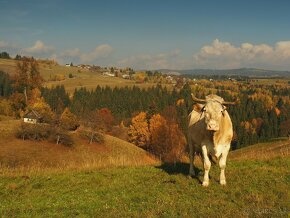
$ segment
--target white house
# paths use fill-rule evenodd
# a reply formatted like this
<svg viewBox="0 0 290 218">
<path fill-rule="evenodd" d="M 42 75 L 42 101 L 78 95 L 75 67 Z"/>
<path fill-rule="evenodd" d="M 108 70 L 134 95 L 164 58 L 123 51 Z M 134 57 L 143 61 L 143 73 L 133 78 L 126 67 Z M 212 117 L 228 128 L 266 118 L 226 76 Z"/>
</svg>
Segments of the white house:
<svg viewBox="0 0 290 218">
<path fill-rule="evenodd" d="M 25 123 L 29 123 L 34 124 L 42 122 L 42 117 L 39 113 L 34 110 L 30 110 L 24 115 L 23 120 Z"/>
</svg>

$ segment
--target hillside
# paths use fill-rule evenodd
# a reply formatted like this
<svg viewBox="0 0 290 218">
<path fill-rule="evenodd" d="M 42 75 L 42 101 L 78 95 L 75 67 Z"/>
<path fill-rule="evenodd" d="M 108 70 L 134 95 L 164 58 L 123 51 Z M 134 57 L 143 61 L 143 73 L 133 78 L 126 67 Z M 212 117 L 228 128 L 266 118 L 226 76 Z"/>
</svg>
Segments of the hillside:
<svg viewBox="0 0 290 218">
<path fill-rule="evenodd" d="M 60 170 L 77 169 L 91 169 L 118 166 L 129 166 L 150 165 L 155 164 L 158 162 L 146 152 L 132 144 L 109 135 L 105 135 L 105 144 L 88 144 L 88 142 L 78 137 L 78 134 L 72 133 L 75 143 L 75 145 L 71 148 L 42 141 L 33 141 L 16 139 L 13 135 L 14 130 L 19 124 L 20 120 L 2 120 L 0 123 L 0 165 L 3 169 L 8 168 L 14 168 L 18 169 L 25 168 L 32 171 L 41 171 L 44 169 L 56 169 Z"/>
<path fill-rule="evenodd" d="M 58 170 L 54 172 L 42 170 L 37 173 L 23 170 L 17 172 L 13 172 L 0 169 L 0 196 L 1 200 L 0 213 L 2 217 L 124 217 L 248 217 L 288 217 L 290 212 L 289 201 L 289 171 L 290 159 L 285 157 L 265 160 L 229 160 L 226 172 L 228 182 L 226 187 L 220 186 L 218 181 L 219 169 L 216 165 L 212 166 L 210 184 L 208 188 L 203 188 L 200 183 L 202 176 L 201 172 L 198 178 L 191 178 L 187 176 L 188 170 L 188 164 L 127 167 L 108 168 L 96 169 L 88 168 L 81 170 Z"/>
<path fill-rule="evenodd" d="M 147 88 L 157 84 L 151 83 L 137 83 L 134 81 L 126 79 L 115 77 L 111 77 L 102 75 L 102 71 L 93 71 L 86 69 L 75 67 L 69 67 L 60 65 L 45 63 L 47 62 L 41 62 L 39 65 L 39 70 L 41 75 L 46 81 L 44 85 L 46 87 L 50 87 L 60 85 L 64 85 L 67 92 L 73 93 L 76 88 L 86 87 L 89 91 L 95 89 L 98 85 L 102 87 L 108 86 L 113 88 L 116 87 L 122 87 L 129 86 L 127 87 L 138 86 L 141 88 Z M 0 59 L 0 70 L 10 74 L 14 74 L 16 70 L 17 62 L 16 60 Z M 71 74 L 73 78 L 69 78 Z"/>
<path fill-rule="evenodd" d="M 89 145 L 81 139 L 74 137 L 77 145 L 73 148 L 42 142 L 23 141 L 13 138 L 13 129 L 18 125 L 19 121 L 0 117 L 0 196 L 1 200 L 0 213 L 2 217 L 103 217 L 203 217 L 206 213 L 206 217 L 287 217 L 290 212 L 289 202 L 289 141 L 284 141 L 254 145 L 243 149 L 231 152 L 226 172 L 228 182 L 226 187 L 219 186 L 219 170 L 217 165 L 212 165 L 210 184 L 209 188 L 203 188 L 200 183 L 202 176 L 202 164 L 198 162 L 197 166 L 200 172 L 197 178 L 188 177 L 188 163 L 184 163 L 168 165 L 159 163 L 142 150 L 131 144 L 110 136 L 105 136 L 105 144 L 97 144 Z"/>
<path fill-rule="evenodd" d="M 280 140 L 282 141 L 263 143 L 261 143 L 246 147 L 230 152 L 229 158 L 232 160 L 263 160 L 275 158 L 280 157 L 290 157 L 290 140 Z"/>
</svg>

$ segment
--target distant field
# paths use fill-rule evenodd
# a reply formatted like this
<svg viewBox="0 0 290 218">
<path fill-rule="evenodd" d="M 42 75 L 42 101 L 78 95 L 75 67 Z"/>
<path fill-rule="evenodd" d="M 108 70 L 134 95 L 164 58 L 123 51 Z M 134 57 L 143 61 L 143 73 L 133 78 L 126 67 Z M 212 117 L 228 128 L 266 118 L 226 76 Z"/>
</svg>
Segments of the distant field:
<svg viewBox="0 0 290 218">
<path fill-rule="evenodd" d="M 108 86 L 113 88 L 116 87 L 122 87 L 129 86 L 127 87 L 137 86 L 141 88 L 146 88 L 151 87 L 157 85 L 154 83 L 145 83 L 141 84 L 134 81 L 121 78 L 112 77 L 104 76 L 100 73 L 90 71 L 86 69 L 81 69 L 77 67 L 69 67 L 58 65 L 51 65 L 43 63 L 39 65 L 39 69 L 42 76 L 46 81 L 44 86 L 49 87 L 60 85 L 64 85 L 68 93 L 73 93 L 76 88 L 86 87 L 89 91 L 95 89 L 98 85 L 102 87 Z M 17 66 L 17 61 L 13 60 L 0 59 L 0 70 L 1 70 L 10 74 L 14 74 Z M 66 79 L 59 81 L 50 81 L 50 79 L 57 75 L 61 75 Z M 68 78 L 70 73 L 74 78 Z M 169 84 L 167 88 L 172 88 Z"/>
<path fill-rule="evenodd" d="M 226 187 L 220 186 L 218 181 L 219 175 L 219 168 L 216 164 L 212 166 L 211 173 L 210 186 L 206 188 L 202 187 L 200 183 L 202 179 L 202 164 L 197 161 L 197 166 L 200 172 L 197 178 L 188 178 L 188 163 L 180 163 L 169 165 L 162 165 L 152 158 L 145 152 L 131 144 L 110 136 L 106 136 L 104 145 L 98 144 L 90 145 L 80 139 L 75 138 L 77 144 L 74 148 L 70 148 L 43 142 L 24 141 L 13 138 L 13 129 L 20 122 L 2 117 L 0 123 L 0 197 L 1 201 L 0 208 L 1 217 L 145 217 L 285 217 L 289 217 L 290 213 L 289 201 L 290 197 L 290 177 L 289 170 L 290 164 L 289 151 L 289 142 L 285 141 L 254 145 L 231 153 L 226 171 L 228 183 Z"/>
</svg>

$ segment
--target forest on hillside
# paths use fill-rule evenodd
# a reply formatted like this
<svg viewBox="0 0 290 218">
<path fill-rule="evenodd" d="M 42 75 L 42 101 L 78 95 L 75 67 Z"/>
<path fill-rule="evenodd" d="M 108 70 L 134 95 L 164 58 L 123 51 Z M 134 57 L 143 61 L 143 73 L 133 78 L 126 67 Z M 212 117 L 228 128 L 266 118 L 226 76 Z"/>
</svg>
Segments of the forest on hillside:
<svg viewBox="0 0 290 218">
<path fill-rule="evenodd" d="M 187 79 L 183 86 L 179 86 L 169 90 L 160 83 L 150 88 L 142 89 L 136 86 L 131 88 L 127 87 L 115 88 L 98 86 L 95 90 L 88 90 L 84 88 L 76 89 L 71 97 L 67 92 L 64 86 L 58 86 L 50 88 L 43 87 L 44 81 L 39 72 L 37 60 L 27 58 L 18 63 L 15 75 L 12 76 L 4 72 L 0 72 L 0 115 L 10 116 L 21 118 L 28 111 L 33 109 L 42 115 L 43 122 L 61 129 L 62 132 L 75 130 L 83 126 L 87 131 L 84 135 L 90 135 L 92 141 L 96 133 L 104 133 L 113 135 L 129 141 L 167 160 L 179 158 L 186 150 L 187 117 L 193 108 L 191 93 L 200 98 L 210 94 L 216 94 L 223 97 L 225 101 L 238 101 L 237 105 L 227 107 L 234 126 L 234 137 L 231 148 L 236 149 L 259 142 L 267 141 L 273 138 L 284 137 L 290 134 L 290 90 L 288 81 L 274 79 L 269 82 L 261 83 L 248 80 L 243 81 L 229 80 Z"/>
</svg>

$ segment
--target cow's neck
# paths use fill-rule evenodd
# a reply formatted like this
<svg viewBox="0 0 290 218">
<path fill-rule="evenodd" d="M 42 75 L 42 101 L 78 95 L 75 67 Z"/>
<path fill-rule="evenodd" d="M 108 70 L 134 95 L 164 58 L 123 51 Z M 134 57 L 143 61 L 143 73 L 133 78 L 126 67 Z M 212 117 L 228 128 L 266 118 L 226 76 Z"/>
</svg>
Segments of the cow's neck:
<svg viewBox="0 0 290 218">
<path fill-rule="evenodd" d="M 212 136 L 214 147 L 215 147 L 221 143 L 222 143 L 221 139 L 222 141 L 224 137 L 223 137 L 226 130 L 225 127 L 226 125 L 225 124 L 226 120 L 225 117 L 220 118 L 222 119 L 219 125 L 219 130 L 214 132 L 212 132 Z"/>
</svg>

